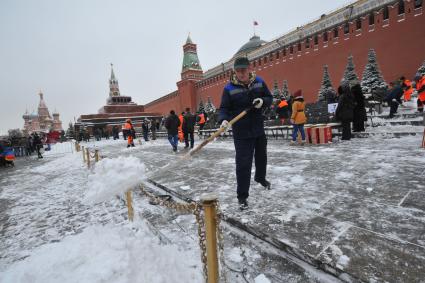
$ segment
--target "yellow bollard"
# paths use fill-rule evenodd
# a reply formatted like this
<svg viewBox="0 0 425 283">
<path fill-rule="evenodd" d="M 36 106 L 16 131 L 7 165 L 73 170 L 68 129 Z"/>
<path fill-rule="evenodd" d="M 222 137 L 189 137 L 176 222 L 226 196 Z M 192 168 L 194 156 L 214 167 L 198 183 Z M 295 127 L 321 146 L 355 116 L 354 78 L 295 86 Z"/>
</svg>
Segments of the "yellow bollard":
<svg viewBox="0 0 425 283">
<path fill-rule="evenodd" d="M 128 210 L 128 217 L 130 221 L 133 221 L 134 216 L 134 212 L 132 204 L 132 199 L 131 192 L 129 189 L 126 193 L 126 197 Z"/>
<path fill-rule="evenodd" d="M 85 153 L 84 146 L 82 146 L 82 152 L 83 158 L 83 162 L 86 163 L 86 158 Z"/>
<path fill-rule="evenodd" d="M 90 167 L 90 153 L 88 148 L 86 148 L 86 150 L 87 158 L 86 156 L 87 162 L 87 166 Z"/>
<path fill-rule="evenodd" d="M 216 207 L 217 197 L 214 195 L 206 195 L 201 198 L 204 210 L 205 218 L 206 241 L 207 255 L 207 283 L 219 283 L 219 277 L 217 249 L 217 242 Z"/>
<path fill-rule="evenodd" d="M 98 162 L 99 160 L 99 152 L 96 148 L 95 153 L 95 162 Z"/>
<path fill-rule="evenodd" d="M 79 145 L 76 141 L 75 143 L 75 151 L 78 152 L 79 152 Z"/>
</svg>

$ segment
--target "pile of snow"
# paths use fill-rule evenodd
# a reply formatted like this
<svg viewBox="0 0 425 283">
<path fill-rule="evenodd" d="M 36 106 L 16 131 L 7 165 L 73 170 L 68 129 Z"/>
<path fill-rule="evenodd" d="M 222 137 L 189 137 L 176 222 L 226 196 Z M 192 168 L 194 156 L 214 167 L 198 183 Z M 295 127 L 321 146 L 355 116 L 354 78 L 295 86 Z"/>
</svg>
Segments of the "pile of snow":
<svg viewBox="0 0 425 283">
<path fill-rule="evenodd" d="M 161 245 L 158 240 L 149 230 L 145 224 L 141 223 L 134 231 L 131 226 L 92 226 L 77 235 L 67 237 L 60 242 L 47 244 L 34 250 L 30 257 L 14 263 L 5 271 L 0 273 L 0 283 L 8 283 L 31 282 L 36 283 L 77 282 L 81 283 L 112 282 L 118 283 L 123 282 L 203 282 L 200 259 L 197 253 L 192 251 L 183 251 L 174 245 Z"/>
<path fill-rule="evenodd" d="M 145 170 L 145 166 L 137 157 L 120 157 L 112 159 L 104 159 L 97 163 L 96 164 L 93 174 L 89 174 L 88 189 L 85 196 L 85 200 L 90 203 L 96 203 L 105 201 L 116 195 L 120 195 L 139 184 L 146 179 Z"/>
</svg>

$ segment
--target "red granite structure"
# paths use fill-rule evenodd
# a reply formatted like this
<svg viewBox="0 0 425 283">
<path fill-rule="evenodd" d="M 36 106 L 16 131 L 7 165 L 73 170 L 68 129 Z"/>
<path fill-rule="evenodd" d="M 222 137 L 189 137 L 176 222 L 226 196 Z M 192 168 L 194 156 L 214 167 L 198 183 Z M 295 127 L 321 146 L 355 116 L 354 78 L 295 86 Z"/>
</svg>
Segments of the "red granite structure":
<svg viewBox="0 0 425 283">
<path fill-rule="evenodd" d="M 323 66 L 328 65 L 331 80 L 335 88 L 341 82 L 349 54 L 353 56 L 357 74 L 361 78 L 366 63 L 369 49 L 373 48 L 376 52 L 379 65 L 385 80 L 392 81 L 403 75 L 411 79 L 425 58 L 425 17 L 422 0 L 361 0 L 343 8 L 321 16 L 316 20 L 268 42 L 261 40 L 259 36 L 254 35 L 248 42 L 241 47 L 231 59 L 203 73 L 198 59 L 196 46 L 189 36 L 183 48 L 184 54 L 181 79 L 177 84 L 177 90 L 159 98 L 145 105 L 145 111 L 166 114 L 171 108 L 179 112 L 188 107 L 195 110 L 201 101 L 206 102 L 209 96 L 215 106 L 219 106 L 223 87 L 228 82 L 234 60 L 238 56 L 247 56 L 254 71 L 265 80 L 271 88 L 276 80 L 280 89 L 286 79 L 290 92 L 301 88 L 308 103 L 317 100 L 323 74 Z"/>
<path fill-rule="evenodd" d="M 158 121 L 162 118 L 161 114 L 153 112 L 145 112 L 145 109 L 143 105 L 139 105 L 133 102 L 131 96 L 124 96 L 120 94 L 118 81 L 115 76 L 112 64 L 111 65 L 111 76 L 109 80 L 109 86 L 110 90 L 106 105 L 99 109 L 98 114 L 93 114 L 81 115 L 75 125 L 75 129 L 78 133 L 83 127 L 91 136 L 96 132 L 111 135 L 113 126 L 116 126 L 121 131 L 122 126 L 127 118 L 131 119 L 133 124 L 136 129 L 141 127 L 142 121 L 146 119 Z"/>
</svg>

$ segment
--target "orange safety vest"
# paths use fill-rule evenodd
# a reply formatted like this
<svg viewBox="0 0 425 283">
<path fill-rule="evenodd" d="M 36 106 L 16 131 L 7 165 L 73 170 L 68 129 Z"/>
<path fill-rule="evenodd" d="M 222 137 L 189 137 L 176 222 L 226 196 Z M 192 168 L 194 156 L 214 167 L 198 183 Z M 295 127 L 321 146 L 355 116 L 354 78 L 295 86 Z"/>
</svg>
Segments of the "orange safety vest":
<svg viewBox="0 0 425 283">
<path fill-rule="evenodd" d="M 286 100 L 283 100 L 279 103 L 278 108 L 282 108 L 286 106 L 288 106 L 288 104 Z"/>
<path fill-rule="evenodd" d="M 409 101 L 411 100 L 411 96 L 413 92 L 413 89 L 411 81 L 406 79 L 404 82 L 404 83 L 407 87 L 407 88 L 404 92 L 404 101 Z"/>
<path fill-rule="evenodd" d="M 183 120 L 184 120 L 183 115 L 180 114 L 178 117 L 180 121 L 180 126 L 177 128 L 181 131 L 182 130 Z"/>
<path fill-rule="evenodd" d="M 419 91 L 425 84 L 425 76 L 424 76 L 417 82 L 416 87 L 416 89 Z M 418 93 L 418 98 L 421 102 L 425 102 L 425 90 L 422 91 Z"/>
<path fill-rule="evenodd" d="M 200 118 L 199 124 L 204 124 L 206 122 L 205 119 L 205 115 L 204 114 L 200 114 L 198 115 Z"/>
<path fill-rule="evenodd" d="M 183 119 L 184 121 L 183 115 L 180 114 L 178 117 L 180 121 L 180 126 L 178 128 L 178 138 L 180 142 L 184 141 L 184 135 L 182 131 Z"/>
<path fill-rule="evenodd" d="M 132 126 L 130 123 L 126 122 L 124 126 L 124 129 L 129 130 L 131 130 Z"/>
</svg>

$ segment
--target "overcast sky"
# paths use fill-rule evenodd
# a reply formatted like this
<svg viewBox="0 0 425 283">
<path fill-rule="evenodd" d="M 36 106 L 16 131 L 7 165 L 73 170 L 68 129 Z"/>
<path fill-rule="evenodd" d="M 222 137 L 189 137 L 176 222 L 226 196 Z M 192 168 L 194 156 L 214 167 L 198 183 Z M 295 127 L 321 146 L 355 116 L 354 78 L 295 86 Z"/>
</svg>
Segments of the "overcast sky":
<svg viewBox="0 0 425 283">
<path fill-rule="evenodd" d="M 193 42 L 197 44 L 200 62 L 204 71 L 228 60 L 253 34 L 252 24 L 254 19 L 258 22 L 257 33 L 264 40 L 272 39 L 317 18 L 323 14 L 352 2 L 347 0 L 263 1 L 244 0 L 190 1 L 177 0 L 171 1 L 159 0 L 153 1 L 131 0 L 33 0 L 0 0 L 0 134 L 6 133 L 9 128 L 23 128 L 22 114 L 27 110 L 31 112 L 37 110 L 39 98 L 37 94 L 41 88 L 50 111 L 56 110 L 60 113 L 64 128 L 79 115 L 97 113 L 98 109 L 104 105 L 109 92 L 110 62 L 114 64 L 115 75 L 119 81 L 121 95 L 130 95 L 137 104 L 144 104 L 177 89 L 175 82 L 179 81 L 183 54 L 182 47 L 190 31 Z"/>
</svg>

